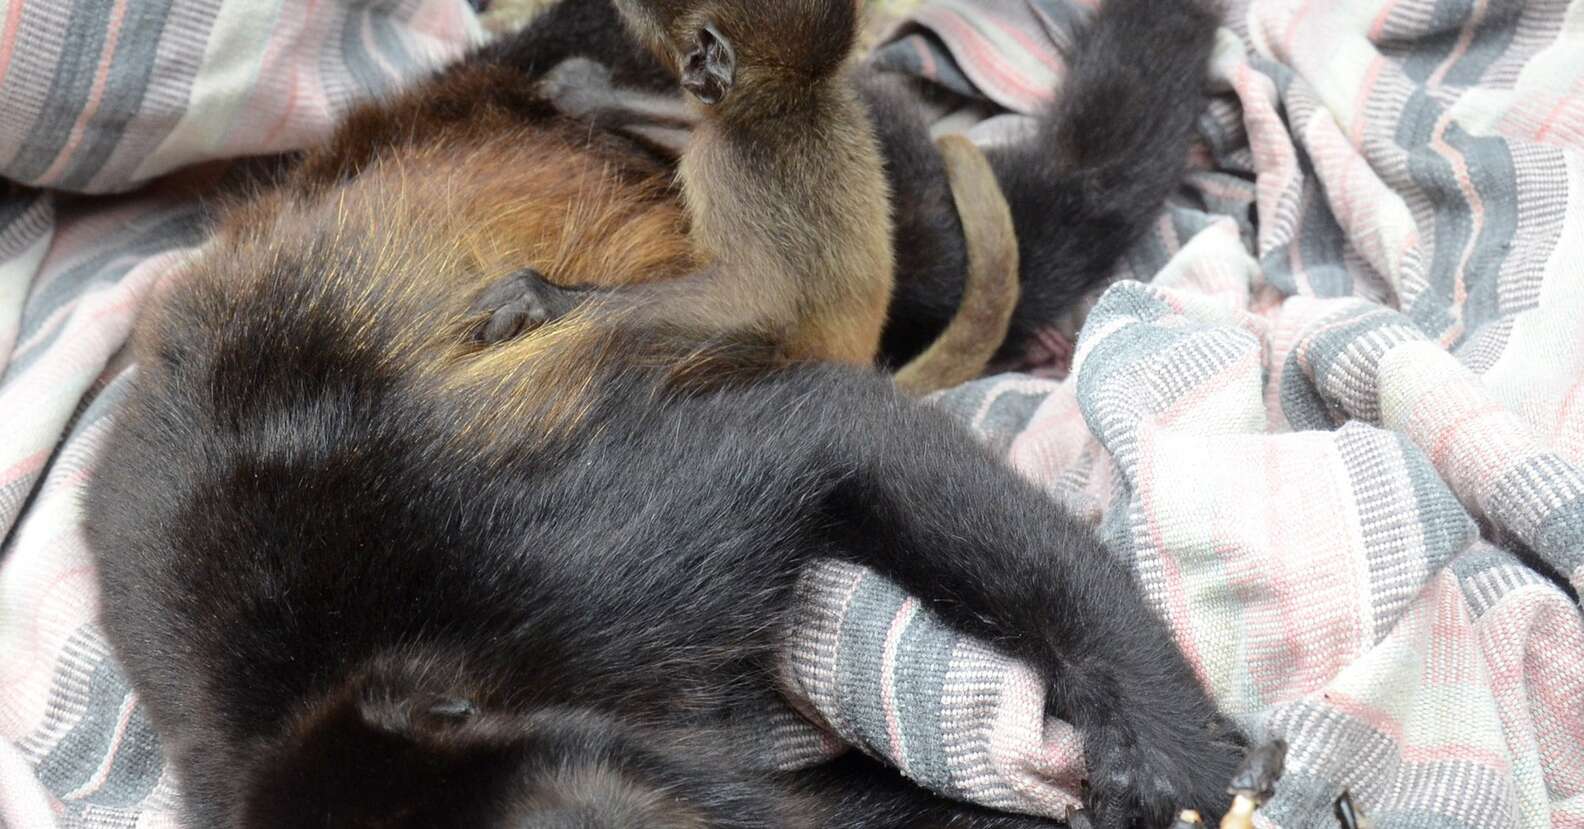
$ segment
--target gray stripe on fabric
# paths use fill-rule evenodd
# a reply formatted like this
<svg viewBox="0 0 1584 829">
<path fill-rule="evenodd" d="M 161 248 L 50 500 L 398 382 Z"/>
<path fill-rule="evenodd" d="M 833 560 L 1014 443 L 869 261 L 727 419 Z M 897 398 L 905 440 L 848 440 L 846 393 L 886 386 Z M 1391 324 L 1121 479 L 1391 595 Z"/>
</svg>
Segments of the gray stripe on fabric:
<svg viewBox="0 0 1584 829">
<path fill-rule="evenodd" d="M 1501 313 L 1500 291 L 1513 239 L 1518 229 L 1517 171 L 1506 141 L 1498 138 L 1472 136 L 1454 123 L 1446 129 L 1446 142 L 1463 156 L 1470 183 L 1480 201 L 1483 219 L 1462 275 L 1467 295 L 1460 310 L 1466 336 L 1480 327 L 1499 318 Z M 1455 302 L 1449 295 L 1445 300 L 1449 307 Z"/>
<path fill-rule="evenodd" d="M 1419 527 L 1428 519 L 1417 512 L 1403 511 L 1399 493 L 1412 487 L 1404 466 L 1406 459 L 1399 451 L 1385 452 L 1382 442 L 1390 442 L 1394 450 L 1401 448 L 1383 432 L 1351 424 L 1336 433 L 1336 448 L 1346 471 L 1359 522 L 1368 572 L 1368 585 L 1375 609 L 1372 621 L 1373 640 L 1368 644 L 1375 645 L 1390 631 L 1441 561 L 1428 561 L 1430 550 L 1422 542 Z"/>
<path fill-rule="evenodd" d="M 1320 393 L 1315 382 L 1305 371 L 1298 359 L 1298 353 L 1295 349 L 1287 355 L 1284 365 L 1279 393 L 1282 414 L 1294 431 L 1329 431 L 1335 428 L 1343 413 Z"/>
<path fill-rule="evenodd" d="M 1478 620 L 1513 592 L 1522 588 L 1539 587 L 1556 591 L 1557 596 L 1566 599 L 1547 579 L 1521 563 L 1513 553 L 1482 542 L 1474 546 L 1454 559 L 1447 569 L 1457 577 L 1472 619 Z"/>
<path fill-rule="evenodd" d="M 31 248 L 54 228 L 54 198 L 42 192 L 28 189 L 17 188 L 8 191 L 0 201 L 0 261 L 10 260 Z"/>
<path fill-rule="evenodd" d="M 348 73 L 359 85 L 353 94 L 360 99 L 372 99 L 384 93 L 391 82 L 381 70 L 375 58 L 370 54 L 365 46 L 363 35 L 372 24 L 374 13 L 365 9 L 345 15 L 339 35 L 340 51 L 334 57 L 344 65 Z"/>
<path fill-rule="evenodd" d="M 88 100 L 106 41 L 106 23 L 110 18 L 114 0 L 77 0 L 72 5 L 58 64 L 54 68 L 43 110 L 32 126 L 24 143 L 11 165 L 11 176 L 26 181 L 37 181 L 52 165 L 70 138 L 71 131 Z"/>
<path fill-rule="evenodd" d="M 905 761 L 910 776 L 927 786 L 942 787 L 950 784 L 950 770 L 945 761 L 941 703 L 952 652 L 959 638 L 952 630 L 921 607 L 906 629 L 898 647 L 896 677 L 897 714 L 907 751 Z"/>
<path fill-rule="evenodd" d="M 1584 496 L 1577 496 L 1549 513 L 1538 527 L 1534 543 L 1537 551 L 1562 573 L 1567 573 L 1584 566 Z"/>
<path fill-rule="evenodd" d="M 1439 67 L 1451 54 L 1460 38 L 1464 23 L 1473 12 L 1475 0 L 1437 0 L 1432 7 L 1431 20 L 1412 36 L 1412 48 L 1400 51 L 1394 55 L 1403 74 L 1420 86 L 1424 85 Z"/>
<path fill-rule="evenodd" d="M 82 189 L 91 192 L 117 191 L 145 172 L 143 166 L 178 128 L 195 103 L 192 97 L 194 85 L 202 72 L 204 60 L 223 0 L 182 0 L 172 8 L 154 53 L 148 86 L 144 93 L 136 129 L 127 130 L 100 169 Z"/>
<path fill-rule="evenodd" d="M 1416 513 L 1419 517 L 1418 527 L 1431 566 L 1438 569 L 1445 567 L 1479 538 L 1479 527 L 1440 474 L 1424 450 L 1401 433 L 1393 433 L 1412 487 Z"/>
<path fill-rule="evenodd" d="M 891 623 L 906 597 L 897 587 L 879 577 L 867 574 L 854 594 L 842 621 L 836 664 L 837 687 L 840 704 L 857 736 L 865 743 L 885 754 L 890 754 L 882 692 L 884 643 Z"/>
<path fill-rule="evenodd" d="M 1265 722 L 1271 736 L 1284 738 L 1289 746 L 1287 769 L 1275 798 L 1264 809 L 1278 825 L 1309 826 L 1308 816 L 1329 814 L 1332 800 L 1345 788 L 1365 803 L 1377 804 L 1370 814 L 1378 819 L 1376 826 L 1471 829 L 1511 825 L 1509 780 L 1488 767 L 1463 760 L 1406 761 L 1397 740 L 1365 722 L 1323 704 L 1301 700 L 1273 710 Z"/>
<path fill-rule="evenodd" d="M 389 17 L 379 16 L 372 21 L 372 34 L 376 48 L 384 59 L 405 76 L 413 73 L 420 67 L 420 63 L 407 47 L 406 42 L 402 37 L 396 24 Z"/>
<path fill-rule="evenodd" d="M 84 188 L 103 167 L 141 109 L 157 59 L 159 44 L 171 11 L 171 0 L 128 0 L 98 108 L 89 119 L 82 144 L 76 149 L 59 186 L 74 191 Z"/>
<path fill-rule="evenodd" d="M 1517 31 L 1517 21 L 1522 12 L 1522 4 L 1503 5 L 1500 0 L 1492 0 L 1486 3 L 1486 13 L 1475 27 L 1469 43 L 1464 52 L 1448 69 L 1443 78 L 1443 84 L 1450 86 L 1473 86 L 1479 84 L 1486 74 L 1509 50 Z"/>
<path fill-rule="evenodd" d="M 131 688 L 96 633 L 85 627 L 72 635 L 76 648 L 69 645 L 63 664 L 57 664 L 53 698 L 69 684 L 76 686 L 74 693 L 83 693 L 83 714 L 34 766 L 35 776 L 46 789 L 60 797 L 87 784 L 113 751 L 112 774 L 120 773 L 120 777 L 106 783 L 97 795 L 105 798 L 106 805 L 133 805 L 143 800 L 158 782 L 161 766 L 158 741 L 147 721 L 135 712 L 119 742 L 114 744 L 120 711 L 132 695 Z"/>
<path fill-rule="evenodd" d="M 1417 188 L 1431 209 L 1428 245 L 1430 256 L 1424 275 L 1428 287 L 1422 295 L 1412 299 L 1412 306 L 1402 309 L 1429 336 L 1437 339 L 1455 320 L 1445 306 L 1445 298 L 1450 297 L 1464 243 L 1469 233 L 1467 206 L 1449 163 L 1429 146 L 1443 110 L 1421 87 L 1409 92 L 1401 110 L 1393 137 L 1396 144 L 1405 151 L 1404 168 L 1413 187 Z M 1460 207 L 1447 208 L 1449 203 Z"/>
<path fill-rule="evenodd" d="M 1329 203 L 1317 189 L 1306 189 L 1297 242 L 1300 266 L 1307 276 L 1311 295 L 1322 298 L 1331 298 L 1347 296 L 1353 294 L 1353 279 L 1345 264 L 1346 235 L 1333 214 Z M 1306 180 L 1315 181 L 1311 170 L 1306 176 Z"/>
<path fill-rule="evenodd" d="M 142 234 L 133 243 L 102 251 L 84 262 L 55 277 L 29 300 L 24 312 L 19 342 L 35 334 L 49 317 L 66 304 L 80 298 L 87 284 L 115 284 L 146 259 L 172 249 L 194 245 L 202 239 L 201 212 L 194 207 L 180 212 Z M 64 332 L 65 326 L 58 326 L 44 339 L 31 345 L 25 353 L 16 353 L 0 375 L 0 385 L 21 374 L 52 346 Z"/>
</svg>

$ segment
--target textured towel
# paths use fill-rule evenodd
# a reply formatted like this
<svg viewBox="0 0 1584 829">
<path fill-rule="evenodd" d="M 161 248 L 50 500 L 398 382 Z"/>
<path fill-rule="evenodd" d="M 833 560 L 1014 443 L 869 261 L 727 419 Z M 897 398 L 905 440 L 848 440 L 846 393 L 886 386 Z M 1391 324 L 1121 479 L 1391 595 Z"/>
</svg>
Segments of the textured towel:
<svg viewBox="0 0 1584 829">
<path fill-rule="evenodd" d="M 980 381 L 935 398 L 1057 499 L 1086 516 L 1132 566 L 1208 688 L 1253 734 L 1289 740 L 1288 773 L 1261 826 L 1329 826 L 1330 800 L 1346 786 L 1381 827 L 1584 827 L 1584 620 L 1576 603 L 1525 562 L 1541 562 L 1578 588 L 1584 579 L 1584 0 L 1256 0 L 1233 4 L 1211 76 L 1216 88 L 1188 185 L 1086 317 L 1054 321 L 1020 372 Z M 95 596 L 77 503 L 129 375 L 116 356 L 142 297 L 198 247 L 192 175 L 124 196 L 85 199 L 14 189 L 0 203 L 0 624 L 0 822 L 9 827 L 172 826 L 174 791 L 155 738 L 93 623 Z M 81 191 L 119 191 L 183 164 L 292 146 L 322 133 L 335 111 L 458 47 L 473 25 L 461 3 L 205 2 L 198 0 L 12 0 L 0 39 L 0 156 L 11 179 Z M 897 588 L 856 567 L 825 563 L 804 578 L 803 617 L 788 648 L 787 681 L 799 711 L 940 791 L 995 806 L 1060 816 L 1071 803 L 1083 762 L 1072 728 L 1042 717 L 1043 688 L 1028 670 L 943 628 Z M 1001 140 L 1063 75 L 1061 56 L 1094 3 L 1081 0 L 934 0 L 876 58 L 1009 112 L 974 128 L 983 141 Z M 794 766 L 829 756 L 841 744 L 790 711 L 777 712 L 765 733 L 766 764 Z"/>
</svg>

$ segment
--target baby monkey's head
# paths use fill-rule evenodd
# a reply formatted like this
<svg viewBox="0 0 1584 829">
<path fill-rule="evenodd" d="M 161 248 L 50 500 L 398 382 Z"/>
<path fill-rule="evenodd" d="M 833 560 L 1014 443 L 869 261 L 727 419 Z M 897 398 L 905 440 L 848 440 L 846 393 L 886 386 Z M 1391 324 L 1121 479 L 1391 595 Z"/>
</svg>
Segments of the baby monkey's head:
<svg viewBox="0 0 1584 829">
<path fill-rule="evenodd" d="M 636 34 L 676 68 L 684 88 L 706 106 L 741 97 L 769 98 L 758 105 L 806 92 L 830 78 L 843 66 L 855 45 L 859 21 L 857 0 L 617 0 L 617 5 Z"/>
</svg>

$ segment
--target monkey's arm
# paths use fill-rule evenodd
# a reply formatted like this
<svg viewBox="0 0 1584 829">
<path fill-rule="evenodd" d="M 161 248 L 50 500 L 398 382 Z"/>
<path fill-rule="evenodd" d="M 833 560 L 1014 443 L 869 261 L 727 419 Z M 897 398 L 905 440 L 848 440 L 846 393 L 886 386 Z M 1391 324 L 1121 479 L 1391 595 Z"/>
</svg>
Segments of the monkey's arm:
<svg viewBox="0 0 1584 829">
<path fill-rule="evenodd" d="M 697 123 L 697 117 L 680 96 L 619 87 L 613 83 L 611 72 L 607 66 L 584 57 L 573 57 L 556 66 L 540 81 L 540 90 L 562 114 L 589 122 L 595 128 L 621 131 L 644 142 L 674 160 L 685 151 L 690 129 Z"/>
<path fill-rule="evenodd" d="M 554 284 L 533 267 L 516 270 L 483 287 L 468 310 L 477 320 L 467 328 L 473 341 L 488 345 L 503 343 L 577 311 L 584 326 L 659 330 L 704 344 L 724 334 L 749 333 L 779 341 L 790 318 L 791 301 L 771 298 L 772 293 L 742 269 L 710 265 L 680 278 L 610 289 L 594 289 Z"/>
<path fill-rule="evenodd" d="M 1048 710 L 1072 722 L 1084 737 L 1090 802 L 1096 827 L 1125 827 L 1142 818 L 1151 826 L 1165 825 L 1180 807 L 1218 814 L 1224 809 L 1224 789 L 1237 765 L 1236 733 L 1204 691 L 1161 620 L 1150 610 L 1128 567 L 1045 494 L 1007 468 L 944 413 L 906 402 L 882 386 L 852 384 L 842 404 L 862 430 L 833 426 L 827 431 L 832 463 L 845 473 L 829 505 L 833 521 L 850 533 L 844 546 L 855 561 L 871 566 L 930 604 L 949 624 L 1002 647 L 1035 667 L 1049 683 Z"/>
</svg>

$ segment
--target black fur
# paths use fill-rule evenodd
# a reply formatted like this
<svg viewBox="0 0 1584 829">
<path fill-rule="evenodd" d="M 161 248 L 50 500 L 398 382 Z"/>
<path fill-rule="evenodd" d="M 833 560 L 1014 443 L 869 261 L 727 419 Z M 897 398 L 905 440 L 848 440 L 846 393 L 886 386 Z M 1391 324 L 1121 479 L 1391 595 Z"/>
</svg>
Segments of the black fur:
<svg viewBox="0 0 1584 829">
<path fill-rule="evenodd" d="M 850 824 L 833 821 L 786 782 L 747 774 L 751 759 L 733 755 L 732 720 L 763 700 L 798 568 L 812 556 L 839 556 L 873 566 L 927 600 L 949 622 L 1033 662 L 1052 684 L 1051 708 L 1084 731 L 1095 804 L 1110 827 L 1143 815 L 1159 826 L 1177 801 L 1212 812 L 1236 762 L 1218 715 L 1120 563 L 1042 493 L 1003 466 L 945 415 L 902 399 L 882 376 L 830 367 L 802 367 L 751 385 L 690 397 L 662 393 L 663 372 L 612 365 L 594 382 L 591 409 L 576 431 L 550 441 L 533 421 L 482 446 L 458 430 L 470 411 L 509 402 L 431 386 L 381 362 L 405 320 L 351 332 L 336 324 L 358 283 L 326 279 L 346 258 L 318 259 L 311 251 L 250 292 L 173 292 L 160 324 L 158 358 L 145 364 L 90 493 L 90 538 L 99 555 L 106 628 L 180 771 L 197 826 L 535 826 L 535 804 L 575 801 L 555 768 L 605 769 L 643 791 L 679 792 L 707 826 L 930 825 L 889 822 L 890 800 Z M 948 826 L 977 824 L 938 800 L 931 811 Z M 460 698 L 478 710 L 472 717 L 434 716 Z M 643 826 L 611 817 L 589 826 Z"/>
<path fill-rule="evenodd" d="M 594 59 L 611 69 L 613 82 L 620 86 L 659 92 L 673 92 L 676 88 L 678 77 L 660 63 L 654 54 L 633 39 L 624 21 L 610 0 L 563 0 L 548 8 L 521 32 L 501 39 L 486 47 L 472 59 L 519 68 L 534 77 L 543 76 L 567 58 L 582 57 Z"/>
<path fill-rule="evenodd" d="M 945 415 L 902 399 L 881 375 L 807 365 L 730 387 L 679 393 L 666 369 L 606 361 L 544 395 L 587 393 L 586 408 L 570 429 L 549 433 L 531 417 L 481 435 L 466 425 L 515 403 L 488 384 L 454 386 L 391 356 L 426 317 L 389 294 L 390 313 L 368 320 L 369 282 L 424 265 L 328 232 L 325 239 L 244 261 L 269 270 L 241 280 L 232 261 L 206 260 L 215 273 L 175 285 L 145 332 L 144 362 L 90 491 L 88 530 L 102 578 L 104 624 L 182 779 L 195 827 L 770 827 L 1020 829 L 1048 823 L 986 812 L 930 796 L 862 758 L 796 775 L 757 773 L 738 735 L 741 719 L 774 692 L 773 669 L 799 569 L 814 556 L 838 556 L 874 567 L 927 601 L 947 622 L 1031 662 L 1051 684 L 1050 708 L 1083 731 L 1092 803 L 1100 826 L 1164 825 L 1175 805 L 1215 812 L 1236 762 L 1235 735 L 1208 699 L 1121 562 Z M 478 59 L 523 57 L 504 44 Z"/>
<path fill-rule="evenodd" d="M 988 153 L 1012 210 L 1019 238 L 1023 291 L 1008 339 L 1015 345 L 1061 314 L 1112 272 L 1120 259 L 1158 217 L 1165 200 L 1181 183 L 1195 121 L 1204 107 L 1203 77 L 1219 20 L 1207 0 L 1106 0 L 1069 59 L 1069 75 L 1056 102 L 1042 119 L 1034 140 Z M 899 321 L 923 311 L 904 305 L 894 311 Z M 954 305 L 936 312 L 944 324 Z"/>
<path fill-rule="evenodd" d="M 987 152 L 1011 209 L 1019 239 L 1022 294 L 999 359 L 1011 357 L 1040 326 L 1049 324 L 1110 275 L 1122 257 L 1157 218 L 1167 196 L 1181 184 L 1193 123 L 1203 108 L 1202 78 L 1218 20 L 1203 0 L 1105 0 L 1092 24 L 1078 38 L 1063 88 L 1028 140 Z M 917 114 L 910 115 L 905 84 L 881 78 L 869 79 L 865 89 L 893 166 L 899 283 L 884 346 L 889 362 L 900 364 L 932 343 L 960 305 L 966 263 L 960 242 L 962 232 L 932 148 L 920 136 Z"/>
</svg>

